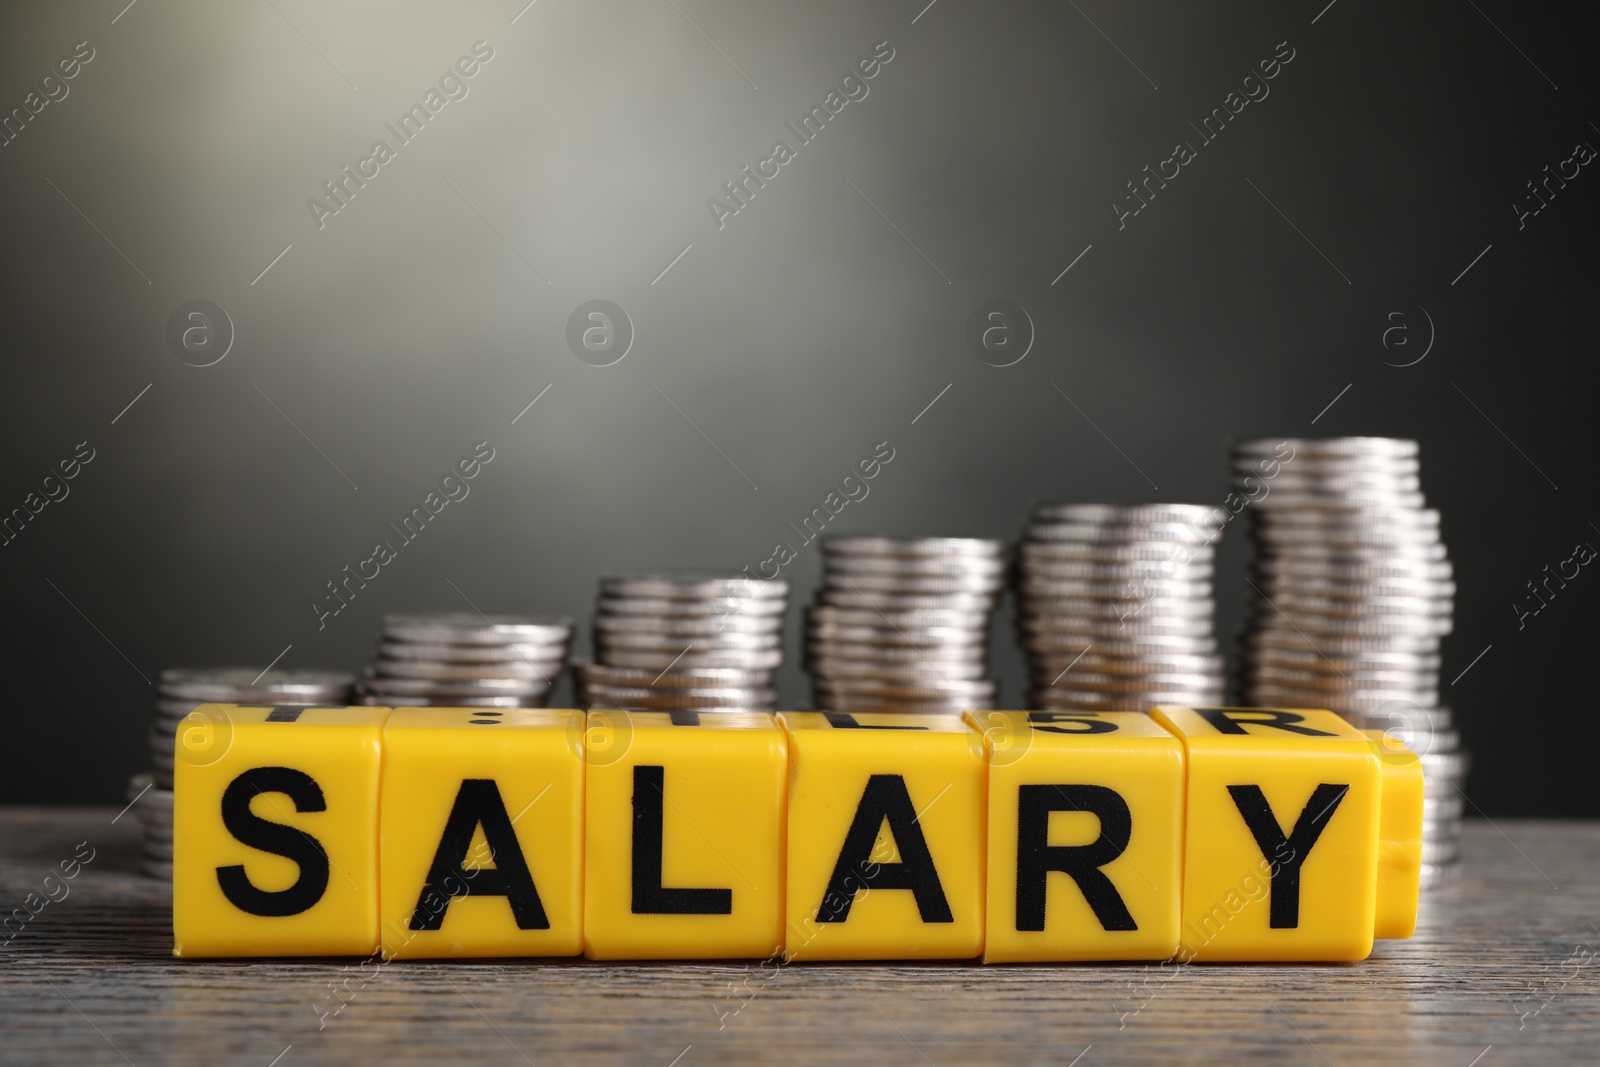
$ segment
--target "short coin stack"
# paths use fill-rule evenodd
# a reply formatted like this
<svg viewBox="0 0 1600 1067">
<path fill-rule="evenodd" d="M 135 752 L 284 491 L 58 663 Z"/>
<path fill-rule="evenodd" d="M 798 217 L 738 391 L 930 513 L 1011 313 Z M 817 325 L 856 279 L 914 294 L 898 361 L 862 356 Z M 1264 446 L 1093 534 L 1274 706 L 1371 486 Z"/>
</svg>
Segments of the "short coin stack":
<svg viewBox="0 0 1600 1067">
<path fill-rule="evenodd" d="M 901 539 L 864 536 L 824 538 L 824 581 L 814 605 L 808 608 L 806 653 L 817 707 L 828 711 L 948 713 L 995 707 L 997 692 L 988 661 L 989 626 L 993 611 L 1006 585 L 1008 564 L 1004 542 L 977 538 L 931 537 Z"/>
<path fill-rule="evenodd" d="M 347 706 L 354 678 L 345 672 L 309 669 L 233 668 L 166 669 L 160 674 L 156 718 L 149 732 L 152 772 L 135 776 L 129 784 L 128 798 L 144 829 L 143 869 L 147 875 L 170 880 L 173 830 L 173 781 L 175 736 L 187 713 L 204 703 L 227 703 L 266 706 L 304 705 Z"/>
<path fill-rule="evenodd" d="M 1019 545 L 1017 576 L 1019 638 L 1029 660 L 1032 679 L 1029 708 L 1146 711 L 1155 704 L 1219 704 L 1224 688 L 1224 669 L 1215 637 L 1213 583 L 1215 544 L 1229 516 L 1220 508 L 1188 504 L 1043 504 L 1035 507 L 1025 540 Z"/>
<path fill-rule="evenodd" d="M 1440 639 L 1451 631 L 1455 587 L 1445 545 L 1440 541 L 1440 512 L 1423 507 L 1417 442 L 1386 438 L 1244 440 L 1234 443 L 1233 476 L 1240 490 L 1269 486 L 1252 507 L 1255 597 L 1245 635 L 1240 680 L 1244 702 L 1262 706 L 1327 708 L 1365 728 L 1385 730 L 1423 756 L 1425 779 L 1424 880 L 1434 883 L 1457 855 L 1465 760 L 1447 708 L 1439 706 Z"/>
<path fill-rule="evenodd" d="M 580 702 L 588 707 L 670 711 L 760 711 L 776 709 L 775 672 L 783 660 L 783 631 L 789 588 L 786 579 L 759 580 L 733 573 L 667 572 L 602 576 L 593 624 L 594 661 L 577 667 Z"/>
<path fill-rule="evenodd" d="M 376 658 L 367 668 L 362 683 L 362 703 L 380 706 L 452 706 L 541 707 L 564 668 L 574 627 L 570 619 L 470 613 L 385 615 Z"/>
</svg>

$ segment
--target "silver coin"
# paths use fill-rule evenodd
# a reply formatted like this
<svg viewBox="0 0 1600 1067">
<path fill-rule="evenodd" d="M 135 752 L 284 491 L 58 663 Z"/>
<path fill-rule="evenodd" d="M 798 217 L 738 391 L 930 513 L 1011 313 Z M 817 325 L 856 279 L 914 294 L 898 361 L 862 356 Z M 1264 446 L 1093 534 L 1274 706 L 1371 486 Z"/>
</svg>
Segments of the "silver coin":
<svg viewBox="0 0 1600 1067">
<path fill-rule="evenodd" d="M 598 615 L 593 618 L 594 631 L 609 634 L 644 633 L 664 634 L 679 637 L 691 637 L 734 633 L 757 634 L 777 634 L 782 632 L 784 621 L 783 615 L 748 616 L 738 615 L 703 617 L 663 617 L 640 615 Z"/>
<path fill-rule="evenodd" d="M 345 672 L 308 669 L 270 669 L 264 672 L 258 668 L 236 667 L 232 668 L 177 668 L 162 671 L 158 688 L 163 699 L 229 703 L 270 700 L 282 703 L 292 702 L 291 698 L 302 699 L 308 703 L 335 702 L 348 693 L 355 679 Z"/>
<path fill-rule="evenodd" d="M 1453 598 L 1457 588 L 1453 581 L 1403 578 L 1374 579 L 1362 582 L 1342 581 L 1319 578 L 1281 576 L 1263 577 L 1258 583 L 1268 595 L 1291 594 L 1325 596 L 1341 599 L 1357 599 L 1369 596 L 1388 597 L 1416 597 L 1435 600 Z"/>
<path fill-rule="evenodd" d="M 661 710 L 715 708 L 766 708 L 776 706 L 777 694 L 775 689 L 721 689 L 631 688 L 591 685 L 586 688 L 587 703 L 598 706 L 628 709 Z"/>
<path fill-rule="evenodd" d="M 1453 565 L 1447 560 L 1437 562 L 1399 558 L 1342 563 L 1324 560 L 1286 556 L 1254 561 L 1254 569 L 1261 575 L 1349 582 L 1380 581 L 1391 579 L 1414 581 L 1449 581 L 1453 576 Z"/>
<path fill-rule="evenodd" d="M 1352 598 L 1343 598 L 1294 593 L 1284 593 L 1271 598 L 1271 609 L 1297 619 L 1303 616 L 1323 616 L 1333 618 L 1363 618 L 1375 616 L 1416 617 L 1448 616 L 1452 609 L 1451 598 L 1424 598 L 1369 596 Z"/>
<path fill-rule="evenodd" d="M 987 678 L 988 666 L 982 662 L 941 661 L 932 659 L 920 661 L 879 662 L 858 659 L 816 658 L 808 660 L 807 666 L 817 677 L 838 681 L 857 679 L 884 682 L 951 681 L 972 681 Z"/>
<path fill-rule="evenodd" d="M 1128 618 L 1087 618 L 1024 610 L 1018 612 L 1017 623 L 1019 630 L 1039 638 L 1077 636 L 1110 640 L 1130 640 L 1151 637 L 1180 637 L 1208 639 L 1214 636 L 1214 627 L 1209 617 L 1182 617 L 1129 613 Z"/>
<path fill-rule="evenodd" d="M 813 679 L 813 688 L 818 692 L 846 698 L 884 700 L 939 700 L 986 699 L 992 701 L 997 685 L 991 680 L 918 682 L 914 683 Z"/>
<path fill-rule="evenodd" d="M 378 656 L 384 659 L 422 661 L 437 663 L 468 664 L 484 664 L 559 659 L 565 656 L 570 644 L 566 641 L 547 643 L 511 643 L 484 645 L 425 644 L 410 642 L 383 640 L 378 644 Z"/>
<path fill-rule="evenodd" d="M 988 626 L 976 627 L 887 627 L 839 626 L 817 623 L 807 625 L 807 642 L 835 642 L 850 646 L 868 646 L 875 648 L 931 649 L 954 645 L 969 645 L 986 649 L 988 644 Z"/>
<path fill-rule="evenodd" d="M 749 599 L 785 599 L 789 592 L 788 580 L 780 578 L 768 579 L 745 577 L 736 573 L 668 572 L 602 575 L 599 581 L 600 594 L 603 598 L 688 600 Z"/>
<path fill-rule="evenodd" d="M 443 680 L 385 677 L 367 677 L 362 684 L 366 695 L 446 697 L 471 697 L 544 695 L 551 688 L 548 682 L 536 680 L 508 679 Z"/>
<path fill-rule="evenodd" d="M 1210 562 L 1180 564 L 1169 562 L 1100 563 L 1083 560 L 1030 559 L 1021 563 L 1018 570 L 1020 579 L 1071 580 L 1107 583 L 1151 579 L 1159 581 L 1203 582 L 1212 581 L 1214 568 Z"/>
<path fill-rule="evenodd" d="M 784 636 L 780 633 L 744 633 L 731 631 L 688 638 L 672 634 L 641 632 L 597 632 L 593 638 L 598 660 L 609 662 L 608 656 L 611 651 L 668 651 L 675 654 L 687 650 L 703 651 L 718 650 L 749 650 L 753 651 L 781 649 Z"/>
<path fill-rule="evenodd" d="M 1146 712 L 1157 705 L 1190 706 L 1208 706 L 1217 703 L 1217 694 L 1171 693 L 1129 693 L 1111 694 L 1069 690 L 1054 690 L 1037 693 L 1031 704 L 1043 710 L 1116 710 Z"/>
<path fill-rule="evenodd" d="M 919 644 L 890 644 L 877 642 L 849 641 L 830 638 L 814 638 L 806 642 L 805 649 L 808 660 L 824 659 L 861 660 L 868 662 L 891 664 L 903 662 L 912 663 L 929 662 L 982 663 L 988 660 L 987 634 L 982 639 L 964 643 L 942 642 L 927 642 Z"/>
<path fill-rule="evenodd" d="M 974 614 L 986 614 L 994 609 L 998 601 L 998 593 L 985 595 L 923 595 L 841 590 L 830 587 L 819 591 L 818 604 L 842 608 L 856 608 L 894 613 L 902 613 L 931 610 L 938 611 L 959 611 Z"/>
<path fill-rule="evenodd" d="M 1086 671 L 1080 666 L 1049 684 L 1066 686 L 1074 689 L 1098 692 L 1205 691 L 1222 688 L 1222 680 L 1218 672 L 1179 672 L 1157 673 L 1133 676 Z"/>
<path fill-rule="evenodd" d="M 1155 523 L 1118 526 L 1077 523 L 1052 523 L 1034 522 L 1028 526 L 1028 537 L 1031 542 L 1093 544 L 1116 546 L 1132 544 L 1177 544 L 1201 546 L 1211 544 L 1220 538 L 1219 529 L 1210 526 L 1200 527 L 1187 523 Z"/>
<path fill-rule="evenodd" d="M 429 614 L 394 614 L 383 616 L 382 635 L 391 641 L 427 644 L 462 645 L 560 644 L 570 639 L 573 627 L 572 621 L 568 618 L 485 614 L 473 612 L 444 612 Z"/>
<path fill-rule="evenodd" d="M 391 707 L 482 707 L 505 708 L 543 708 L 545 695 L 481 696 L 463 696 L 454 694 L 436 697 L 417 695 L 384 695 L 369 693 L 356 698 L 355 703 L 366 706 Z"/>
<path fill-rule="evenodd" d="M 702 668 L 736 668 L 746 670 L 774 669 L 782 663 L 783 653 L 781 649 L 765 650 L 746 650 L 730 649 L 704 650 L 696 649 L 675 653 L 669 650 L 608 650 L 603 658 L 606 666 L 654 669 L 658 670 Z"/>
<path fill-rule="evenodd" d="M 720 598 L 700 600 L 652 598 L 648 599 L 601 596 L 596 603 L 597 614 L 608 616 L 645 616 L 661 618 L 749 617 L 781 615 L 787 611 L 787 598 Z"/>
<path fill-rule="evenodd" d="M 1069 541 L 1024 541 L 1018 547 L 1019 559 L 1024 561 L 1041 560 L 1069 561 L 1076 560 L 1107 563 L 1166 562 L 1183 565 L 1200 562 L 1207 563 L 1214 559 L 1215 548 L 1209 545 L 1199 546 L 1173 542 L 1151 542 L 1093 543 Z"/>
<path fill-rule="evenodd" d="M 579 663 L 574 665 L 577 675 L 586 684 L 633 688 L 771 688 L 773 683 L 772 669 L 703 668 L 686 669 L 679 666 L 664 674 L 657 670 L 611 666 L 589 663 Z"/>
<path fill-rule="evenodd" d="M 1225 664 L 1222 656 L 1213 654 L 1154 654 L 1136 657 L 1114 656 L 1086 652 L 1065 661 L 1074 664 L 1074 669 L 1090 673 L 1135 677 L 1153 674 L 1179 673 L 1202 674 L 1215 683 L 1220 681 Z M 1059 662 L 1066 657 L 1058 657 L 1049 662 Z"/>
<path fill-rule="evenodd" d="M 1029 615 L 1104 620 L 1137 620 L 1147 618 L 1178 619 L 1210 619 L 1215 612 L 1215 601 L 1209 598 L 1151 597 L 1126 600 L 1093 600 L 1082 597 L 1049 597 L 1029 596 L 1024 609 Z"/>
<path fill-rule="evenodd" d="M 857 578 L 866 576 L 899 578 L 966 579 L 989 577 L 1003 580 L 1011 562 L 1004 557 L 983 555 L 890 556 L 834 554 L 826 560 L 827 574 Z"/>
<path fill-rule="evenodd" d="M 1043 503 L 1035 506 L 1032 513 L 1033 521 L 1056 523 L 1115 524 L 1184 523 L 1194 525 L 1222 526 L 1229 522 L 1229 514 L 1223 509 L 1212 505 L 1190 504 Z"/>
<path fill-rule="evenodd" d="M 954 629 L 988 629 L 988 612 L 944 608 L 895 611 L 825 605 L 813 605 L 806 610 L 806 619 L 811 623 L 880 628 L 888 628 L 892 630 L 949 628 Z"/>
<path fill-rule="evenodd" d="M 1326 614 L 1296 613 L 1292 622 L 1285 619 L 1268 603 L 1257 606 L 1258 617 L 1255 623 L 1258 631 L 1286 630 L 1306 634 L 1329 634 L 1337 636 L 1394 637 L 1435 637 L 1447 635 L 1452 628 L 1449 616 L 1425 616 L 1383 615 L 1360 618 L 1331 616 Z"/>
<path fill-rule="evenodd" d="M 1420 672 L 1385 670 L 1299 669 L 1267 665 L 1256 666 L 1251 676 L 1258 685 L 1283 685 L 1306 689 L 1345 691 L 1369 687 L 1384 688 L 1391 687 L 1432 692 L 1437 689 L 1437 672 Z"/>
<path fill-rule="evenodd" d="M 502 679 L 553 682 L 564 668 L 563 660 L 557 660 L 509 662 L 494 664 L 439 664 L 422 661 L 400 660 L 382 660 L 372 665 L 372 677 L 465 681 Z"/>
<path fill-rule="evenodd" d="M 1425 508 L 1405 509 L 1387 506 L 1370 508 L 1330 502 L 1320 506 L 1298 511 L 1283 511 L 1260 514 L 1254 518 L 1258 526 L 1269 529 L 1334 529 L 1380 527 L 1397 527 L 1420 530 L 1439 530 L 1442 514 L 1436 509 Z"/>
<path fill-rule="evenodd" d="M 1181 581 L 1168 579 L 1140 578 L 1118 581 L 1043 578 L 1030 575 L 1018 582 L 1018 591 L 1034 599 L 1087 599 L 1107 601 L 1162 599 L 1212 599 L 1214 585 L 1210 580 L 1194 581 Z"/>
<path fill-rule="evenodd" d="M 1247 651 L 1244 658 L 1249 663 L 1290 668 L 1328 670 L 1403 670 L 1418 674 L 1438 671 L 1441 665 L 1441 657 L 1436 653 L 1399 652 L 1384 650 L 1342 655 L 1332 655 L 1304 649 L 1283 649 L 1270 646 Z"/>
<path fill-rule="evenodd" d="M 1385 492 L 1399 494 L 1413 494 L 1422 491 L 1417 471 L 1379 470 L 1299 471 L 1285 467 L 1269 481 L 1273 491 L 1303 492 L 1336 496 L 1343 492 Z M 1261 477 L 1256 469 L 1248 465 L 1242 467 L 1235 465 L 1234 470 L 1237 481 L 1247 477 Z"/>
<path fill-rule="evenodd" d="M 1330 438 L 1254 438 L 1236 439 L 1229 443 L 1234 454 L 1248 456 L 1269 455 L 1281 458 L 1282 449 L 1290 449 L 1297 460 L 1300 456 L 1313 457 L 1377 456 L 1403 458 L 1416 457 L 1419 453 L 1419 445 L 1415 440 L 1395 438 L 1350 436 Z"/>
<path fill-rule="evenodd" d="M 921 596 L 958 595 L 977 597 L 993 597 L 1003 590 L 1005 583 L 1004 574 L 994 574 L 959 576 L 909 576 L 894 574 L 851 574 L 839 573 L 831 569 L 823 578 L 823 589 L 852 593 L 892 593 Z"/>
<path fill-rule="evenodd" d="M 1390 493 L 1382 491 L 1349 490 L 1338 495 L 1338 502 L 1347 506 L 1353 506 L 1407 509 L 1420 508 L 1425 504 L 1423 493 Z M 1262 515 L 1283 510 L 1303 510 L 1326 505 L 1330 498 L 1326 495 L 1313 492 L 1297 492 L 1286 491 L 1274 493 L 1258 501 L 1255 506 L 1255 514 Z"/>
<path fill-rule="evenodd" d="M 992 539 L 949 537 L 929 537 L 895 538 L 879 536 L 832 536 L 821 539 L 820 545 L 825 557 L 858 557 L 862 556 L 907 558 L 960 557 L 973 556 L 1003 559 L 1006 549 L 1004 542 Z"/>
<path fill-rule="evenodd" d="M 1057 635 L 1037 638 L 1023 638 L 1032 659 L 1071 659 L 1091 653 L 1107 660 L 1116 659 L 1138 660 L 1151 657 L 1174 656 L 1191 656 L 1214 657 L 1218 655 L 1218 645 L 1214 637 L 1153 636 L 1121 640 L 1087 638 L 1082 635 Z"/>
</svg>

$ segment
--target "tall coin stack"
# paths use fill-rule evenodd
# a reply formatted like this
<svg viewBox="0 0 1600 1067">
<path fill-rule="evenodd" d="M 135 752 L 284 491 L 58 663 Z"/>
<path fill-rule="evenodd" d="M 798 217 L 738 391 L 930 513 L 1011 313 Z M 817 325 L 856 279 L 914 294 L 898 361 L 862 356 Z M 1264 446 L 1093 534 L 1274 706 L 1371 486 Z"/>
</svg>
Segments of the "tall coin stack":
<svg viewBox="0 0 1600 1067">
<path fill-rule="evenodd" d="M 160 673 L 156 716 L 149 732 L 152 772 L 135 775 L 128 785 L 128 799 L 144 830 L 143 870 L 148 876 L 171 879 L 173 827 L 173 778 L 176 734 L 187 713 L 203 703 L 222 703 L 267 706 L 304 705 L 347 706 L 355 678 L 344 672 L 309 669 L 170 668 Z"/>
<path fill-rule="evenodd" d="M 1417 441 L 1388 438 L 1248 439 L 1233 445 L 1233 475 L 1238 488 L 1259 491 L 1264 478 L 1271 489 L 1252 504 L 1255 596 L 1245 635 L 1239 681 L 1246 704 L 1325 708 L 1342 714 L 1363 728 L 1384 730 L 1422 756 L 1425 782 L 1423 866 L 1425 884 L 1437 883 L 1457 856 L 1465 763 L 1448 709 L 1439 705 L 1440 639 L 1451 631 L 1455 587 L 1445 545 L 1440 541 L 1440 512 L 1423 507 Z"/>
<path fill-rule="evenodd" d="M 1032 684 L 1028 706 L 1049 710 L 1147 710 L 1157 703 L 1216 705 L 1224 691 L 1224 668 L 1215 637 L 1213 583 L 1215 543 L 1230 516 L 1220 508 L 1188 504 L 1043 504 L 1036 507 L 1018 552 L 1018 635 L 1029 660 Z"/>
<path fill-rule="evenodd" d="M 988 664 L 989 621 L 1006 583 L 1008 564 L 1003 541 L 947 537 L 897 539 L 865 536 L 823 538 L 824 579 L 815 604 L 807 609 L 807 656 L 817 708 L 841 712 L 909 712 L 954 714 L 995 706 L 997 689 Z"/>
<path fill-rule="evenodd" d="M 577 665 L 580 702 L 587 707 L 669 711 L 765 711 L 777 708 L 774 674 L 783 660 L 783 629 L 789 589 L 786 579 L 758 580 L 733 573 L 669 572 L 602 576 L 593 624 L 594 662 Z"/>
<path fill-rule="evenodd" d="M 570 619 L 470 613 L 392 614 L 384 617 L 376 658 L 367 668 L 361 685 L 364 704 L 383 706 L 454 706 L 541 707 L 564 668 L 574 627 Z"/>
</svg>

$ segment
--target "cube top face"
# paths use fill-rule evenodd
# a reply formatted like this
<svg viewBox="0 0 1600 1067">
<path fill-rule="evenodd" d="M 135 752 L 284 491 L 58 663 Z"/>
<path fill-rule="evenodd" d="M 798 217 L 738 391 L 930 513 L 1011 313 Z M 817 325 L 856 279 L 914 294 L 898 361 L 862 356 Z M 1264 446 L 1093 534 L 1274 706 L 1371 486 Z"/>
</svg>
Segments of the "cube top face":
<svg viewBox="0 0 1600 1067">
<path fill-rule="evenodd" d="M 968 734 L 970 729 L 961 716 L 928 714 L 809 712 L 784 711 L 777 716 L 785 729 L 792 733 L 800 731 L 842 734 L 855 738 L 865 738 L 884 733 L 899 733 Z"/>
<path fill-rule="evenodd" d="M 190 713 L 175 737 L 173 914 L 176 956 L 371 954 L 378 944 L 377 819 L 382 757 L 382 727 L 390 712 L 383 708 L 279 708 L 203 705 Z"/>
<path fill-rule="evenodd" d="M 1181 961 L 1357 960 L 1370 954 L 1375 927 L 1382 775 L 1375 742 L 1331 712 L 1313 710 L 1159 707 L 1151 713 L 1181 737 L 1187 751 L 1187 805 Z"/>
<path fill-rule="evenodd" d="M 1191 751 L 1210 749 L 1229 751 L 1268 750 L 1311 754 L 1338 751 L 1373 753 L 1372 739 L 1335 713 L 1327 710 L 1217 707 L 1195 708 L 1163 705 L 1152 709 L 1151 717 L 1180 735 Z"/>
<path fill-rule="evenodd" d="M 610 709 L 592 709 L 587 713 L 591 726 L 613 725 L 619 729 L 629 729 L 634 731 L 697 728 L 721 730 L 779 730 L 776 718 L 771 713 L 684 710 L 680 711 L 629 711 Z"/>
<path fill-rule="evenodd" d="M 380 901 L 382 948 L 385 957 L 468 957 L 577 955 L 582 950 L 583 760 L 581 741 L 585 716 L 579 710 L 431 708 L 398 708 L 385 725 L 380 834 Z"/>
<path fill-rule="evenodd" d="M 600 709 L 589 712 L 586 751 L 584 952 L 592 959 L 711 958 L 762 958 L 774 955 L 782 946 L 783 849 L 789 740 L 772 715 L 760 713 L 624 712 Z"/>
<path fill-rule="evenodd" d="M 421 729 L 466 729 L 477 726 L 498 726 L 510 729 L 556 729 L 571 732 L 575 744 L 580 744 L 585 723 L 584 713 L 578 710 L 464 707 L 396 707 L 386 723 L 392 728 Z"/>
<path fill-rule="evenodd" d="M 982 953 L 985 780 L 981 736 L 955 716 L 780 714 L 790 738 L 788 843 L 785 954 L 791 959 L 971 958 Z"/>
<path fill-rule="evenodd" d="M 1155 744 L 1181 754 L 1182 743 L 1146 713 L 1126 711 L 968 711 L 964 717 L 969 726 L 981 735 L 985 759 L 993 766 L 1003 766 L 1023 760 L 1033 749 L 1084 748 L 1110 749 Z"/>
</svg>

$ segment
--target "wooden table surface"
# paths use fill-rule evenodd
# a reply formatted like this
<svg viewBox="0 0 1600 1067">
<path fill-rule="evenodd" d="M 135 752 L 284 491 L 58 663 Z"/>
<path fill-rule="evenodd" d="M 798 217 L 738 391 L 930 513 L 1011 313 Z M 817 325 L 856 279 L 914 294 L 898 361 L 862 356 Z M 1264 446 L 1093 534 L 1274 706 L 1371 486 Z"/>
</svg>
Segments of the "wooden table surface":
<svg viewBox="0 0 1600 1067">
<path fill-rule="evenodd" d="M 1600 1062 L 1600 824 L 1515 821 L 1468 824 L 1460 876 L 1426 896 L 1418 934 L 1408 942 L 1380 942 L 1371 960 L 1352 965 L 1041 966 L 798 964 L 764 972 L 742 963 L 659 964 L 400 962 L 361 969 L 344 961 L 178 961 L 170 957 L 169 888 L 137 874 L 137 825 L 114 809 L 0 809 L 0 912 L 17 907 L 85 840 L 96 851 L 63 898 L 45 905 L 0 951 L 0 1063 L 301 1065 L 315 1063 L 676 1064 L 978 1064 L 1247 1063 L 1480 1065 Z M 337 981 L 351 991 L 335 1001 L 328 986 Z"/>
</svg>

